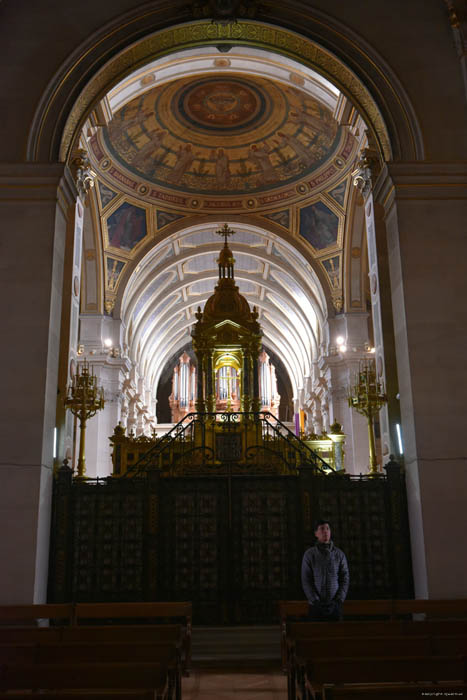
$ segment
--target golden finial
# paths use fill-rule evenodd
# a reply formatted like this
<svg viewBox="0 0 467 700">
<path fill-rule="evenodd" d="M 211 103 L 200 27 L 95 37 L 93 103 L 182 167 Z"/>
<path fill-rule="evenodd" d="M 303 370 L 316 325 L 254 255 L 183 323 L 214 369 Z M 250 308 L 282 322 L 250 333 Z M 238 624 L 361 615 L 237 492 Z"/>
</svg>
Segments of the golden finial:
<svg viewBox="0 0 467 700">
<path fill-rule="evenodd" d="M 225 246 L 227 246 L 227 238 L 230 236 L 235 234 L 236 232 L 229 227 L 227 223 L 225 223 L 222 229 L 217 230 L 216 233 L 217 234 L 221 236 L 224 236 L 225 242 Z"/>
</svg>

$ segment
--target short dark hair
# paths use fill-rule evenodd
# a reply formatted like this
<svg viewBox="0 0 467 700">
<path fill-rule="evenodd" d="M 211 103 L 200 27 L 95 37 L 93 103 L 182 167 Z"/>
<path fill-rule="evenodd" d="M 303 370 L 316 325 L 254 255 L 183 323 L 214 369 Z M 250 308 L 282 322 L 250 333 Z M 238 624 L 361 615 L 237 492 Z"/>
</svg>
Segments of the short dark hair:
<svg viewBox="0 0 467 700">
<path fill-rule="evenodd" d="M 314 527 L 313 532 L 317 532 L 316 531 L 319 527 L 321 525 L 327 524 L 332 531 L 332 529 L 331 524 L 329 520 L 324 519 L 320 519 L 316 521 Z"/>
</svg>

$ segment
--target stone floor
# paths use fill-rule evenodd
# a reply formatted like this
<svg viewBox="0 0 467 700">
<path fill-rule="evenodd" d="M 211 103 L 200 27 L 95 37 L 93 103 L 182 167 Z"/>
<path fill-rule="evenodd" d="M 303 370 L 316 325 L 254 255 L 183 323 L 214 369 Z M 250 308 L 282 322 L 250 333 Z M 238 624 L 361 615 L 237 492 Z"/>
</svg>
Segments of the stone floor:
<svg viewBox="0 0 467 700">
<path fill-rule="evenodd" d="M 256 667 L 243 668 L 240 664 L 236 667 L 214 668 L 194 665 L 190 677 L 182 679 L 182 700 L 286 700 L 287 694 L 287 679 L 281 671 L 278 663 L 277 667 L 266 666 L 258 662 Z"/>
<path fill-rule="evenodd" d="M 280 654 L 280 633 L 278 625 L 265 627 L 223 627 L 217 628 L 193 627 L 193 662 L 190 676 L 182 679 L 182 700 L 286 700 L 287 692 L 287 680 L 281 671 Z"/>
</svg>

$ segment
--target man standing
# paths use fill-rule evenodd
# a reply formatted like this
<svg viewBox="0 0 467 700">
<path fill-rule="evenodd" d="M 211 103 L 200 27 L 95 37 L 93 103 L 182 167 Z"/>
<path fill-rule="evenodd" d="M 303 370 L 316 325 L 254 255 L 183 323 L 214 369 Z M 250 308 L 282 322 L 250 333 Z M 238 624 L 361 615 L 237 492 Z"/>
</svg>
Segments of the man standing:
<svg viewBox="0 0 467 700">
<path fill-rule="evenodd" d="M 342 550 L 335 547 L 331 539 L 331 527 L 329 521 L 319 520 L 316 524 L 314 534 L 318 541 L 316 545 L 307 549 L 303 557 L 301 574 L 303 589 L 310 605 L 309 616 L 310 621 L 337 621 L 342 618 L 341 606 L 345 599 L 349 588 L 349 571 L 346 557 Z"/>
</svg>

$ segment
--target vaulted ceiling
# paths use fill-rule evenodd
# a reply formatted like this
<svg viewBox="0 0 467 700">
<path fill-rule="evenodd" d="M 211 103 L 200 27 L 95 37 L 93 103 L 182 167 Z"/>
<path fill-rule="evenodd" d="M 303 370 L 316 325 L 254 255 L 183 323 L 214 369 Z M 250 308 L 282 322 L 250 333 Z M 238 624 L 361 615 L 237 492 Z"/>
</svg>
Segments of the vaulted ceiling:
<svg viewBox="0 0 467 700">
<path fill-rule="evenodd" d="M 188 343 L 196 309 L 212 294 L 217 276 L 217 258 L 221 242 L 215 232 L 226 222 L 237 232 L 230 244 L 236 258 L 235 275 L 241 292 L 259 311 L 265 342 L 283 361 L 296 394 L 317 356 L 325 334 L 328 314 L 342 309 L 344 293 L 344 256 L 351 198 L 350 174 L 362 139 L 362 122 L 339 93 L 326 79 L 286 57 L 246 47 L 236 47 L 223 54 L 214 46 L 172 54 L 137 70 L 105 96 L 87 124 L 84 141 L 97 177 L 93 199 L 96 245 L 102 252 L 102 302 L 106 312 L 122 319 L 127 352 L 154 391 L 167 358 Z"/>
</svg>

